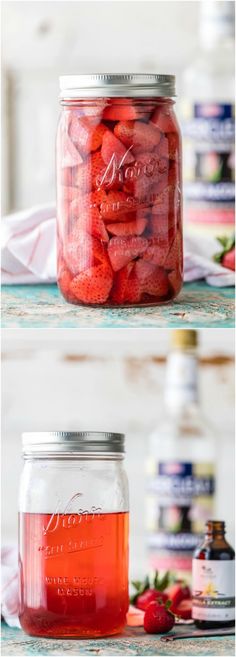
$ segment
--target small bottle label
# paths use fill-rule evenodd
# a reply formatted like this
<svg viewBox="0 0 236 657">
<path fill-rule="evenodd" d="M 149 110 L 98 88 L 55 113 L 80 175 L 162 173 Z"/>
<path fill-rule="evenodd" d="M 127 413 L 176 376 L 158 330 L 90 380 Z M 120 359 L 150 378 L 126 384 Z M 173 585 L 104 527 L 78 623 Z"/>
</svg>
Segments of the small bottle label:
<svg viewBox="0 0 236 657">
<path fill-rule="evenodd" d="M 151 459 L 148 463 L 148 472 L 147 523 L 149 532 L 148 547 L 173 551 L 178 551 L 182 553 L 194 550 L 197 545 L 204 530 L 205 523 L 212 514 L 215 488 L 214 467 L 212 463 L 184 463 L 175 461 L 157 462 Z"/>
<path fill-rule="evenodd" d="M 192 616 L 194 620 L 225 622 L 234 620 L 235 616 L 235 593 L 234 589 L 235 575 L 235 561 L 224 561 L 193 559 L 192 580 L 193 589 L 192 610 Z"/>
<path fill-rule="evenodd" d="M 183 120 L 182 125 L 184 140 L 184 188 L 187 207 L 188 220 L 195 222 L 218 223 L 225 224 L 234 222 L 234 201 L 235 197 L 234 182 L 234 105 L 217 103 L 195 103 L 191 104 L 187 102 L 182 105 L 182 114 Z"/>
</svg>

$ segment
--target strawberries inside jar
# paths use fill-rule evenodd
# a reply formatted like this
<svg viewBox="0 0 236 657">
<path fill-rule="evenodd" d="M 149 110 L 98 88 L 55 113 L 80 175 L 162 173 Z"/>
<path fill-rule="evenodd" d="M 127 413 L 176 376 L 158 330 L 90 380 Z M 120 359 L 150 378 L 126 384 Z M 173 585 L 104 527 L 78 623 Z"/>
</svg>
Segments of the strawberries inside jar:
<svg viewBox="0 0 236 657">
<path fill-rule="evenodd" d="M 154 305 L 171 301 L 181 290 L 183 271 L 182 234 L 181 147 L 181 138 L 174 110 L 175 76 L 159 75 L 96 75 L 88 76 L 64 76 L 60 79 L 62 110 L 58 128 L 57 147 L 58 286 L 66 300 L 74 304 L 108 306 L 106 307 Z"/>
</svg>

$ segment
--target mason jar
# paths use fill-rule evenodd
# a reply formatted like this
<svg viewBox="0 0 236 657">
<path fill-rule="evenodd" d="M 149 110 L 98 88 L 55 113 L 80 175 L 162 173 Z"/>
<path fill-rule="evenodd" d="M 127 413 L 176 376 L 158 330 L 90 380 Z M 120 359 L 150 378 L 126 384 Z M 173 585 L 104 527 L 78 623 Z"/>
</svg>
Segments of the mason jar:
<svg viewBox="0 0 236 657">
<path fill-rule="evenodd" d="M 124 451 L 124 435 L 115 433 L 75 432 L 23 433 L 24 467 L 20 485 L 19 506 L 20 621 L 23 631 L 33 636 L 50 637 L 103 637 L 121 632 L 125 624 L 128 607 L 128 554 L 129 510 L 127 478 L 123 467 Z"/>
<path fill-rule="evenodd" d="M 104 75 L 64 76 L 60 78 L 60 100 L 62 108 L 57 135 L 57 191 L 58 285 L 65 299 L 71 303 L 98 306 L 129 306 L 156 305 L 173 299 L 181 289 L 183 273 L 182 226 L 181 137 L 174 110 L 175 77 L 171 75 Z"/>
</svg>

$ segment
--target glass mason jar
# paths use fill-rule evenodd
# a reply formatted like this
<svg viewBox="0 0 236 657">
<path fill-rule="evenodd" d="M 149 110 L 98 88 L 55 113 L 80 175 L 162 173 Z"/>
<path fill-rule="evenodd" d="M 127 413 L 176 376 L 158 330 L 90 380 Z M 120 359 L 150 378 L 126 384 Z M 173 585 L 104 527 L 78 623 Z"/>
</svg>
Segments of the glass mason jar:
<svg viewBox="0 0 236 657">
<path fill-rule="evenodd" d="M 124 450 L 124 438 L 122 434 L 85 432 L 77 433 L 52 432 L 23 434 L 23 450 L 25 463 L 20 486 L 19 508 L 20 620 L 23 630 L 30 635 L 48 637 L 100 637 L 119 633 L 125 625 L 128 606 L 128 527 L 129 521 L 128 484 L 123 466 Z"/>
<path fill-rule="evenodd" d="M 57 185 L 58 285 L 66 300 L 75 304 L 109 306 L 155 305 L 173 299 L 180 291 L 183 277 L 182 224 L 181 137 L 174 111 L 175 77 L 168 75 L 81 75 L 60 77 L 62 113 L 59 122 L 57 140 Z"/>
</svg>

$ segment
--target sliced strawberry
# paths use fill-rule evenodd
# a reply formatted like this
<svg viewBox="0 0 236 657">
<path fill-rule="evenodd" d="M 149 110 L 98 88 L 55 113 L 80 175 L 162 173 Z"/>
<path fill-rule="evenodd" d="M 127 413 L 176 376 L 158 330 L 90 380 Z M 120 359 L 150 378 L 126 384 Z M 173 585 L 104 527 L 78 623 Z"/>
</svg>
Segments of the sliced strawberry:
<svg viewBox="0 0 236 657">
<path fill-rule="evenodd" d="M 88 211 L 89 209 L 94 208 L 100 209 L 101 204 L 106 202 L 106 194 L 103 190 L 99 190 L 84 194 L 82 194 L 78 188 L 74 188 L 77 190 L 77 197 L 72 201 L 71 206 L 71 212 L 72 216 L 77 217 L 82 212 Z"/>
<path fill-rule="evenodd" d="M 100 208 L 101 214 L 105 222 L 110 221 L 121 221 L 120 216 L 129 212 L 129 208 L 127 206 L 127 198 L 126 194 L 120 191 L 109 191 L 106 196 L 106 200 L 101 204 Z"/>
<path fill-rule="evenodd" d="M 134 158 L 132 154 L 112 132 L 107 130 L 104 135 L 102 143 L 101 154 L 104 161 L 107 166 L 111 162 L 112 158 L 115 158 L 117 167 L 119 167 L 124 164 L 128 164 L 134 160 Z"/>
<path fill-rule="evenodd" d="M 114 129 L 115 134 L 126 147 L 132 147 L 133 152 L 136 154 L 143 151 L 151 151 L 158 146 L 161 136 L 160 130 L 150 123 L 144 123 L 140 121 L 123 121 L 117 123 Z"/>
<path fill-rule="evenodd" d="M 181 236 L 179 231 L 177 231 L 175 237 L 167 255 L 165 262 L 165 267 L 170 270 L 176 270 L 181 266 L 182 268 L 182 241 Z"/>
<path fill-rule="evenodd" d="M 134 606 L 130 604 L 129 609 L 126 618 L 127 625 L 133 627 L 139 627 L 143 626 L 144 618 L 144 612 L 138 609 Z"/>
<path fill-rule="evenodd" d="M 103 221 L 99 213 L 99 211 L 96 207 L 88 209 L 82 213 L 80 213 L 77 220 L 76 227 L 79 231 L 84 231 L 97 238 L 103 240 L 101 241 L 107 242 L 109 238 L 108 234 Z"/>
<path fill-rule="evenodd" d="M 150 121 L 159 128 L 161 132 L 167 133 L 177 131 L 178 127 L 177 121 L 173 113 L 172 109 L 170 110 L 160 105 L 160 106 L 156 108 L 151 117 Z"/>
<path fill-rule="evenodd" d="M 75 275 L 91 267 L 96 264 L 107 262 L 107 256 L 104 247 L 99 240 L 79 230 L 77 225 L 71 232 L 71 235 L 65 244 L 64 255 L 67 265 L 71 272 Z"/>
<path fill-rule="evenodd" d="M 175 295 L 176 297 L 179 292 L 180 292 L 182 285 L 183 280 L 181 272 L 178 270 L 173 270 L 168 274 L 168 278 Z"/>
<path fill-rule="evenodd" d="M 165 237 L 168 239 L 169 232 L 171 228 L 173 228 L 176 224 L 176 218 L 174 212 L 170 212 L 166 214 L 153 214 L 150 223 L 150 230 L 151 234 L 155 237 Z"/>
<path fill-rule="evenodd" d="M 99 265 L 93 266 L 85 271 L 84 271 L 74 278 L 69 288 L 79 301 L 90 304 L 100 304 L 105 303 L 109 295 L 113 281 L 113 275 L 111 267 L 107 262 Z"/>
<path fill-rule="evenodd" d="M 175 204 L 175 194 L 176 190 L 174 185 L 168 185 L 162 192 L 154 196 L 152 212 L 152 214 L 167 214 L 169 210 L 169 208 L 173 208 Z"/>
<path fill-rule="evenodd" d="M 143 105 L 132 100 L 128 98 L 114 98 L 109 100 L 109 106 L 105 108 L 103 115 L 104 120 L 118 121 L 122 121 L 146 118 L 153 109 L 154 109 L 155 105 L 154 103 L 145 104 Z"/>
<path fill-rule="evenodd" d="M 99 186 L 99 182 L 101 175 L 105 172 L 105 167 L 104 162 L 99 151 L 92 154 L 90 158 L 84 163 L 77 167 L 77 171 L 75 175 L 75 185 L 80 189 L 82 193 L 91 192 L 92 190 L 96 190 Z"/>
<path fill-rule="evenodd" d="M 65 134 L 64 136 L 63 134 L 61 153 L 61 164 L 62 168 L 73 167 L 80 164 L 84 161 L 83 160 L 79 152 L 67 134 Z"/>
<path fill-rule="evenodd" d="M 103 112 L 106 107 L 108 103 L 107 99 L 105 98 L 101 98 L 97 99 L 90 99 L 92 100 L 87 99 L 83 102 L 82 109 L 83 113 L 85 116 L 93 118 L 98 117 L 102 118 Z"/>
<path fill-rule="evenodd" d="M 140 255 L 146 250 L 148 242 L 145 238 L 141 237 L 130 237 L 112 237 L 108 245 L 108 253 L 113 270 L 117 271 L 133 260 Z"/>
<path fill-rule="evenodd" d="M 125 297 L 126 286 L 131 272 L 134 266 L 134 262 L 129 262 L 126 266 L 121 269 L 114 274 L 113 286 L 111 294 L 111 300 L 115 303 L 121 304 L 124 303 Z"/>
<path fill-rule="evenodd" d="M 181 617 L 184 620 L 188 620 L 192 618 L 192 600 L 190 599 L 183 599 L 175 609 L 175 613 L 176 615 Z"/>
<path fill-rule="evenodd" d="M 102 123 L 97 125 L 90 120 L 86 117 L 78 117 L 74 114 L 72 117 L 69 131 L 71 139 L 75 143 L 81 154 L 85 156 L 91 152 L 98 150 L 102 143 L 103 135 L 107 130 L 106 126 Z"/>
<path fill-rule="evenodd" d="M 136 274 L 138 278 L 141 282 L 142 288 L 142 292 L 157 297 L 163 297 L 167 295 L 169 287 L 167 274 L 164 269 L 144 260 L 141 259 L 136 262 L 135 267 Z"/>
<path fill-rule="evenodd" d="M 146 227 L 147 223 L 147 218 L 137 218 L 139 219 L 126 222 L 120 222 L 122 223 L 117 222 L 112 224 L 107 224 L 107 230 L 112 234 L 118 236 L 141 235 L 144 231 Z"/>
<path fill-rule="evenodd" d="M 146 260 L 152 264 L 157 265 L 161 267 L 165 265 L 166 259 L 170 248 L 170 244 L 168 236 L 161 236 L 159 237 L 155 237 L 148 239 L 148 245 L 143 255 L 144 260 Z"/>
<path fill-rule="evenodd" d="M 64 198 L 62 199 L 67 200 L 70 202 L 74 201 L 77 199 L 78 193 L 78 188 L 74 186 L 70 185 L 72 186 L 61 185 L 58 194 L 59 198 Z"/>
<path fill-rule="evenodd" d="M 142 293 L 142 287 L 141 282 L 136 275 L 135 266 L 134 266 L 128 279 L 127 282 L 125 290 L 124 298 L 124 302 L 133 304 L 134 303 L 139 303 L 141 299 Z"/>
</svg>

